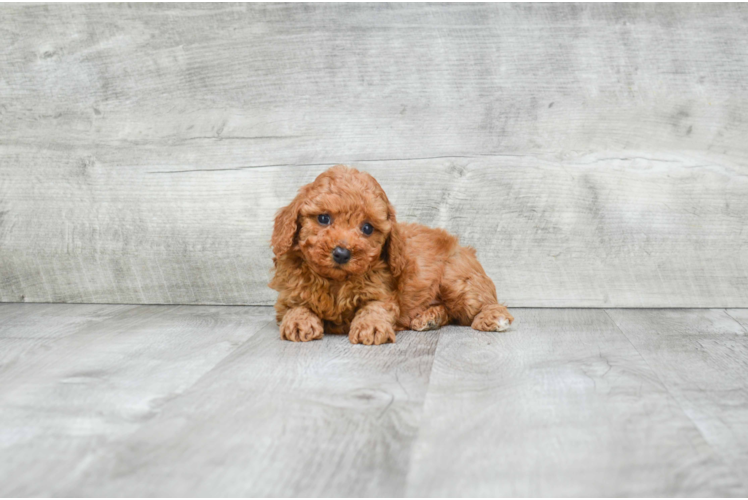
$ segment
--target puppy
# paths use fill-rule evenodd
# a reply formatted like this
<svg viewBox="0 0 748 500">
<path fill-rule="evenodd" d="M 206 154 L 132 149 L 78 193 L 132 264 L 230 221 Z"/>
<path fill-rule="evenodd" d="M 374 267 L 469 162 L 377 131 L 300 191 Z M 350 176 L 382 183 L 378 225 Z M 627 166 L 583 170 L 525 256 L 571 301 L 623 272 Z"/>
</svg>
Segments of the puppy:
<svg viewBox="0 0 748 500">
<path fill-rule="evenodd" d="M 422 225 L 397 222 L 394 209 L 377 181 L 367 173 L 338 164 L 320 175 L 313 182 L 302 187 L 293 201 L 277 213 L 271 242 L 274 255 L 274 273 L 269 286 L 279 293 L 275 307 L 281 338 L 292 341 L 308 341 L 322 338 L 324 333 L 348 334 L 351 343 L 374 345 L 395 341 L 395 331 L 409 329 L 421 331 L 437 329 L 446 324 L 471 325 L 474 329 L 484 331 L 505 331 L 514 319 L 506 308 L 498 303 L 495 286 L 478 261 L 474 248 L 460 246 L 456 237 L 441 229 L 433 229 Z"/>
</svg>

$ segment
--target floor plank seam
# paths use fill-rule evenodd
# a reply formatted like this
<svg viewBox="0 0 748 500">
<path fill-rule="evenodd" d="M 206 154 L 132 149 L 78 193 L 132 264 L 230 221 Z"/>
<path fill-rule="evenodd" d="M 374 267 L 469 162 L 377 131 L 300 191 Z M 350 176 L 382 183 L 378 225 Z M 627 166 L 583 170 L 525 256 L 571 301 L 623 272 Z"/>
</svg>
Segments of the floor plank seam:
<svg viewBox="0 0 748 500">
<path fill-rule="evenodd" d="M 604 309 L 605 313 L 611 320 L 616 328 L 632 346 L 646 364 L 650 369 L 670 397 L 699 434 L 706 445 L 712 452 L 723 464 L 726 469 L 732 472 L 735 480 L 745 488 L 747 486 L 744 480 L 740 479 L 740 473 L 734 469 L 729 461 L 725 459 L 721 452 L 713 446 L 699 425 L 689 414 L 683 406 L 679 399 L 675 396 L 659 374 L 649 362 L 645 356 L 643 356 L 637 347 L 619 325 L 610 315 L 607 309 Z"/>
<path fill-rule="evenodd" d="M 745 326 L 742 322 L 731 315 L 727 309 L 723 309 L 723 312 L 729 317 L 735 321 L 742 329 L 747 336 L 748 334 L 748 327 Z"/>
<path fill-rule="evenodd" d="M 688 415 L 682 405 L 671 391 L 670 388 L 666 385 L 657 371 L 649 362 L 645 356 L 640 352 L 638 348 L 618 324 L 610 315 L 607 309 L 603 310 L 615 327 L 629 343 L 634 349 L 650 370 L 657 378 L 660 384 L 665 390 L 669 396 L 677 405 L 680 409 L 698 430 L 705 442 L 711 446 L 706 440 L 706 438 L 696 424 Z"/>
<path fill-rule="evenodd" d="M 269 320 L 268 322 L 259 328 L 251 335 L 241 343 L 235 346 L 233 350 L 232 350 L 220 359 L 208 370 L 196 379 L 189 387 L 185 388 L 182 392 L 174 396 L 177 397 L 186 394 L 202 381 L 205 378 L 224 365 L 228 360 L 233 358 L 240 350 L 270 326 L 277 323 L 273 320 Z"/>
<path fill-rule="evenodd" d="M 661 385 L 667 392 L 670 397 L 677 403 L 681 410 L 685 412 L 685 411 L 681 406 L 669 389 L 665 384 L 660 376 L 654 368 L 645 357 L 641 353 L 637 347 L 630 339 L 623 330 L 613 318 L 609 314 L 607 309 L 604 309 L 605 314 L 611 321 L 615 327 L 623 336 L 627 340 L 654 375 L 656 376 Z"/>
<path fill-rule="evenodd" d="M 426 403 L 428 399 L 431 388 L 431 379 L 433 374 L 434 364 L 438 354 L 442 333 L 442 329 L 436 330 L 437 336 L 436 344 L 429 368 L 429 372 L 426 381 L 426 387 L 420 411 L 421 411 L 418 423 L 418 429 L 412 441 L 408 456 L 408 466 L 405 478 L 405 486 L 401 496 L 405 497 L 410 497 L 409 492 L 410 478 L 413 467 L 414 451 L 419 440 L 421 431 L 423 424 L 423 417 Z"/>
</svg>

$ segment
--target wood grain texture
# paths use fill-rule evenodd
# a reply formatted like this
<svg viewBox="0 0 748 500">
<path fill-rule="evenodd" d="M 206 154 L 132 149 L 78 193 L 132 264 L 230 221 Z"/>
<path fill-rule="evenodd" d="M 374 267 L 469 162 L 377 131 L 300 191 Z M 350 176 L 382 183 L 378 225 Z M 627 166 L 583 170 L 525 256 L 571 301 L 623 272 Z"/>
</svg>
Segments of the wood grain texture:
<svg viewBox="0 0 748 500">
<path fill-rule="evenodd" d="M 748 491 L 748 331 L 722 310 L 669 311 L 639 310 L 609 310 L 610 316 L 649 364 L 713 449 L 718 452 L 733 469 Z"/>
<path fill-rule="evenodd" d="M 20 341 L 33 342 L 33 350 L 25 346 L 12 362 L 0 364 L 0 496 L 47 496 L 78 482 L 85 471 L 107 456 L 107 449 L 126 440 L 128 436 L 154 418 L 170 400 L 186 390 L 243 342 L 271 322 L 268 308 L 187 308 L 179 306 L 75 306 L 55 315 L 59 324 L 51 325 L 39 318 L 53 318 L 49 305 L 13 305 L 24 310 L 11 324 L 3 323 L 0 339 L 0 354 L 9 349 L 19 352 Z"/>
<path fill-rule="evenodd" d="M 748 7 L 740 4 L 564 5 L 329 4 L 3 5 L 0 13 L 0 301 L 61 302 L 271 304 L 275 296 L 266 286 L 270 264 L 269 240 L 273 213 L 289 201 L 296 189 L 332 163 L 349 163 L 373 172 L 393 200 L 402 219 L 446 227 L 474 246 L 509 306 L 744 307 L 748 304 L 748 142 Z"/>
<path fill-rule="evenodd" d="M 163 408 L 157 417 L 110 451 L 74 485 L 56 491 L 63 496 L 296 496 L 403 496 L 411 446 L 417 433 L 438 333 L 403 332 L 398 335 L 397 343 L 375 347 L 351 344 L 346 336 L 329 335 L 319 341 L 296 343 L 280 340 L 277 327 L 273 324 L 253 337 L 188 391 Z"/>
<path fill-rule="evenodd" d="M 603 310 L 521 310 L 510 333 L 498 335 L 455 328 L 442 331 L 434 361 L 419 436 L 414 449 L 409 476 L 408 496 L 705 496 L 744 495 L 748 490 L 703 437 L 652 369 Z"/>
<path fill-rule="evenodd" d="M 82 305 L 72 308 L 65 304 L 0 304 L 0 340 L 2 347 L 0 351 L 0 376 L 28 359 L 32 359 L 36 352 L 49 350 L 56 340 L 66 337 L 86 328 L 95 328 L 103 322 L 112 320 L 136 306 L 90 305 Z"/>
<path fill-rule="evenodd" d="M 476 332 L 466 327 L 449 327 L 435 333 L 401 332 L 396 344 L 377 347 L 353 346 L 341 335 L 303 344 L 281 341 L 269 307 L 151 306 L 0 304 L 0 495 L 5 496 L 512 496 L 745 496 L 746 392 L 746 331 L 722 310 L 616 310 L 518 309 L 511 331 L 501 334 Z M 729 310 L 729 315 L 746 319 L 748 310 Z"/>
</svg>

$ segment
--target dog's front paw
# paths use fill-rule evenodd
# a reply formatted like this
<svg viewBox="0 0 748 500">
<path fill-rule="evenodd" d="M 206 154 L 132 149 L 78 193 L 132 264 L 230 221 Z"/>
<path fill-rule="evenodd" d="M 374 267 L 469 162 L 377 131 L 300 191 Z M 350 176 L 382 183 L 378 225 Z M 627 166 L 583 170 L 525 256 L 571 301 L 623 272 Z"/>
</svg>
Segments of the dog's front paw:
<svg viewBox="0 0 748 500">
<path fill-rule="evenodd" d="M 349 335 L 349 339 L 352 344 L 378 345 L 386 343 L 394 343 L 396 339 L 394 328 L 391 324 L 384 322 L 372 322 L 363 320 L 359 321 L 354 320 L 350 328 Z"/>
<path fill-rule="evenodd" d="M 304 342 L 323 338 L 324 332 L 324 327 L 321 319 L 306 308 L 298 307 L 287 312 L 282 321 L 280 327 L 280 331 L 281 339 L 297 342 Z"/>
<path fill-rule="evenodd" d="M 474 319 L 471 326 L 474 329 L 482 331 L 489 331 L 502 332 L 507 330 L 514 319 L 513 317 L 504 306 L 498 305 L 484 307 L 478 315 Z"/>
</svg>

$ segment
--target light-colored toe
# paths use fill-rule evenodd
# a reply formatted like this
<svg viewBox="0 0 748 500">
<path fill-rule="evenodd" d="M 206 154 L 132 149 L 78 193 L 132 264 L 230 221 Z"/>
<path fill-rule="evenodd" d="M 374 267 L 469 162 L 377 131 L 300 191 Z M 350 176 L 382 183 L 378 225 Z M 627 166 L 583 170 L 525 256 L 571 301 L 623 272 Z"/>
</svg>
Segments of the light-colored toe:
<svg viewBox="0 0 748 500">
<path fill-rule="evenodd" d="M 502 332 L 508 329 L 510 325 L 509 319 L 502 317 L 498 319 L 497 324 L 497 330 L 498 332 Z"/>
</svg>

